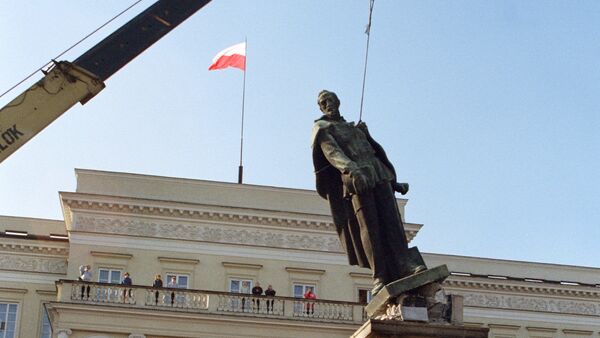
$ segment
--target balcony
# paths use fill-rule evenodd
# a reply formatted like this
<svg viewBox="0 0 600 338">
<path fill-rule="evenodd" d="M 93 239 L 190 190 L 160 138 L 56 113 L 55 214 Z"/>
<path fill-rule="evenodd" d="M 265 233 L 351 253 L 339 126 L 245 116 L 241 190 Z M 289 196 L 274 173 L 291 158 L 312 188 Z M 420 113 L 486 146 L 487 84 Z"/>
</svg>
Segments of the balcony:
<svg viewBox="0 0 600 338">
<path fill-rule="evenodd" d="M 287 297 L 272 297 L 203 290 L 168 288 L 156 288 L 144 286 L 126 286 L 115 284 L 98 283 L 67 280 L 60 280 L 56 282 L 58 294 L 56 304 L 64 303 L 118 308 L 122 311 L 127 308 L 138 311 L 142 310 L 165 311 L 189 314 L 197 314 L 244 317 L 260 317 L 266 319 L 280 319 L 298 321 L 344 324 L 350 324 L 354 329 L 365 321 L 363 307 L 360 303 L 328 300 L 309 300 Z"/>
</svg>

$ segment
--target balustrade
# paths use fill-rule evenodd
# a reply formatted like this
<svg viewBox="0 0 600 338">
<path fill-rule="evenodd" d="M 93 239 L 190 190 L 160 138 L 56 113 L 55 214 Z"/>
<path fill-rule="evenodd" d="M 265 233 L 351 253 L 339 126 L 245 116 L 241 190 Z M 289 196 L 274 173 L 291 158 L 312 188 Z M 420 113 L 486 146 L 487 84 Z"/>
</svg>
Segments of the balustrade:
<svg viewBox="0 0 600 338">
<path fill-rule="evenodd" d="M 207 310 L 209 302 L 209 295 L 203 292 L 195 290 L 175 289 L 166 289 L 162 288 L 156 289 L 146 289 L 145 305 L 150 306 L 164 307 L 186 309 Z"/>
<path fill-rule="evenodd" d="M 296 300 L 294 303 L 294 309 L 293 316 L 298 317 L 315 319 L 343 321 L 353 321 L 353 303 L 336 302 L 317 300 Z"/>
<path fill-rule="evenodd" d="M 134 287 L 112 284 L 93 283 L 83 282 L 74 282 L 71 291 L 71 300 L 86 301 L 96 303 L 105 303 L 136 304 L 135 297 L 133 291 Z"/>
<path fill-rule="evenodd" d="M 58 294 L 58 301 L 105 305 L 125 305 L 137 308 L 162 308 L 188 312 L 213 313 L 260 317 L 273 317 L 294 320 L 318 321 L 359 324 L 365 321 L 364 314 L 364 306 L 358 303 L 323 300 L 308 300 L 286 297 L 280 297 L 256 296 L 245 294 L 201 290 L 166 288 L 157 288 L 133 285 L 129 286 L 114 284 L 61 280 L 57 282 Z"/>
<path fill-rule="evenodd" d="M 245 313 L 278 316 L 284 316 L 284 301 L 279 297 L 255 296 L 244 294 L 230 293 L 218 294 L 218 304 L 217 311 L 224 312 Z"/>
</svg>

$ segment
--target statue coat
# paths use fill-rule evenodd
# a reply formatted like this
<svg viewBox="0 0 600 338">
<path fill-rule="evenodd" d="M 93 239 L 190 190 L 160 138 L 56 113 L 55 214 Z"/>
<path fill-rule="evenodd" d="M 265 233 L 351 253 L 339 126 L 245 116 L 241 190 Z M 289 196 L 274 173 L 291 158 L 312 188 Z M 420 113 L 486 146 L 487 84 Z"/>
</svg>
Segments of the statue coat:
<svg viewBox="0 0 600 338">
<path fill-rule="evenodd" d="M 316 178 L 316 187 L 318 194 L 329 202 L 334 224 L 342 246 L 346 252 L 350 264 L 371 269 L 361 241 L 359 224 L 356 218 L 350 197 L 352 188 L 344 184 L 343 173 L 337 168 L 332 165 L 324 155 L 319 139 L 325 135 L 336 138 L 334 130 L 336 123 L 348 123 L 342 118 L 338 121 L 333 121 L 324 116 L 315 121 L 312 133 L 312 155 Z M 388 159 L 383 149 L 370 135 L 365 125 L 361 123 L 355 127 L 362 132 L 373 150 L 374 154 L 385 167 L 386 172 L 383 176 L 395 183 L 396 174 L 393 166 Z"/>
</svg>

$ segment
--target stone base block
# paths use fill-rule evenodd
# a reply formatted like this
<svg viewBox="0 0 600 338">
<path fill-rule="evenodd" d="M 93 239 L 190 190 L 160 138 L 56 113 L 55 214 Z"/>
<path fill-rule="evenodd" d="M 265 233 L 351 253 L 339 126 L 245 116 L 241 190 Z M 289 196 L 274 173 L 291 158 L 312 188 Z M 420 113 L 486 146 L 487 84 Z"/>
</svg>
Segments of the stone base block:
<svg viewBox="0 0 600 338">
<path fill-rule="evenodd" d="M 392 320 L 374 320 L 369 320 L 350 337 L 353 338 L 487 338 L 489 329 L 485 328 L 466 327 L 461 325 L 435 324 L 431 324 L 408 322 Z"/>
<path fill-rule="evenodd" d="M 397 297 L 407 292 L 429 284 L 442 281 L 450 275 L 446 265 L 442 265 L 398 280 L 387 285 L 377 294 L 365 308 L 368 316 L 371 317 L 380 312 L 385 310 L 386 304 Z"/>
</svg>

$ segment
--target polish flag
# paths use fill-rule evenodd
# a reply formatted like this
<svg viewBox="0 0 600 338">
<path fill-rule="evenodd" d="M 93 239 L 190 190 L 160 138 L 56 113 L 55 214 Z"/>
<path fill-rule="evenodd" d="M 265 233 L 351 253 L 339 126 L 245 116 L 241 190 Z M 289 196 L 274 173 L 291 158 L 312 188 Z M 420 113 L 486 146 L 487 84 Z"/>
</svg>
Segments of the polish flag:
<svg viewBox="0 0 600 338">
<path fill-rule="evenodd" d="M 211 66 L 207 69 L 214 70 L 223 69 L 229 67 L 233 67 L 245 71 L 246 61 L 246 43 L 242 42 L 227 48 L 218 53 L 213 59 Z"/>
</svg>

